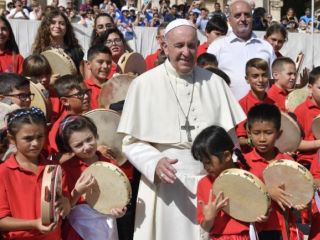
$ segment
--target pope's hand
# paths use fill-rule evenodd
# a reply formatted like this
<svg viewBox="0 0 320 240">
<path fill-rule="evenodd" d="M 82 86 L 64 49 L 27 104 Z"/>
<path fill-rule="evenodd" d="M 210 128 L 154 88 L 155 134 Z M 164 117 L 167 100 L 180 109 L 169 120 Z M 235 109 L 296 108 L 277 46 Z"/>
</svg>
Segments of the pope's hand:
<svg viewBox="0 0 320 240">
<path fill-rule="evenodd" d="M 170 159 L 166 157 L 162 158 L 162 160 L 161 158 L 157 164 L 155 173 L 156 177 L 162 181 L 160 182 L 167 183 L 174 183 L 175 179 L 176 179 L 176 175 L 175 175 L 177 171 L 176 170 L 173 166 L 173 164 L 177 163 L 179 161 L 176 159 Z"/>
</svg>

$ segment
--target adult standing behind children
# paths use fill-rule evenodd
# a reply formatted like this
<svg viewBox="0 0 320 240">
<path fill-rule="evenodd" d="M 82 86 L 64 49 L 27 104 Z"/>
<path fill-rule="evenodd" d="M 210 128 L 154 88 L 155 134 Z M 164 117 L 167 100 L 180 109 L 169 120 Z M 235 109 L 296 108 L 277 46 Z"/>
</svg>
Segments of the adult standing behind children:
<svg viewBox="0 0 320 240">
<path fill-rule="evenodd" d="M 44 51 L 52 49 L 61 49 L 70 56 L 74 63 L 77 68 L 78 72 L 83 72 L 83 60 L 84 54 L 80 45 L 79 44 L 74 32 L 73 28 L 70 22 L 64 13 L 57 10 L 51 10 L 42 21 L 39 27 L 35 40 L 33 44 L 33 53 L 41 53 Z"/>
<path fill-rule="evenodd" d="M 165 35 L 164 51 L 168 58 L 165 63 L 141 75 L 132 82 L 126 99 L 119 126 L 118 131 L 126 134 L 123 143 L 124 152 L 133 165 L 143 174 L 140 182 L 136 212 L 135 229 L 134 239 L 149 239 L 158 240 L 167 239 L 184 240 L 188 239 L 196 240 L 200 239 L 200 229 L 196 222 L 196 190 L 198 181 L 205 173 L 202 165 L 193 159 L 190 150 L 193 140 L 202 129 L 213 124 L 222 126 L 228 131 L 232 131 L 237 123 L 243 120 L 245 116 L 228 87 L 220 77 L 196 66 L 197 39 L 196 28 L 188 20 L 179 19 L 170 23 L 166 28 Z"/>
<path fill-rule="evenodd" d="M 239 99 L 246 95 L 250 88 L 245 79 L 245 63 L 252 58 L 261 58 L 267 61 L 270 67 L 276 56 L 272 47 L 269 43 L 262 39 L 259 39 L 252 31 L 252 9 L 248 2 L 244 0 L 237 0 L 230 5 L 230 11 L 229 22 L 233 31 L 226 37 L 218 40 L 210 45 L 207 52 L 216 55 L 219 64 L 218 68 L 222 70 L 231 78 L 231 89 L 236 98 Z"/>
</svg>

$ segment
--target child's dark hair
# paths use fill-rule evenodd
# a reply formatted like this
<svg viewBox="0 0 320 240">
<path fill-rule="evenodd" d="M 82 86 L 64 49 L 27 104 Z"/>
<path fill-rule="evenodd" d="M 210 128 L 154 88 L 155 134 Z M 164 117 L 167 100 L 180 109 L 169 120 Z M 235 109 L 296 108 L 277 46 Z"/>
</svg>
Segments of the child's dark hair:
<svg viewBox="0 0 320 240">
<path fill-rule="evenodd" d="M 112 56 L 112 54 L 109 48 L 103 45 L 93 45 L 95 46 L 90 47 L 88 51 L 87 56 L 88 61 L 92 61 L 97 55 L 101 53 L 103 54 L 107 54 L 111 56 Z"/>
<path fill-rule="evenodd" d="M 60 124 L 58 132 L 56 136 L 56 143 L 59 150 L 62 153 L 72 152 L 72 150 L 69 144 L 69 139 L 72 133 L 86 129 L 89 129 L 97 139 L 98 137 L 97 128 L 95 124 L 92 121 L 92 120 L 85 116 L 77 115 L 68 115 Z"/>
<path fill-rule="evenodd" d="M 208 53 L 204 53 L 199 56 L 198 56 L 197 60 L 197 64 L 198 66 L 203 68 L 207 66 L 213 66 L 218 67 L 218 62 L 216 56 L 213 54 Z"/>
<path fill-rule="evenodd" d="M 268 73 L 269 71 L 268 61 L 267 63 L 264 59 L 258 58 L 252 58 L 254 59 L 250 59 L 246 64 L 245 71 L 246 69 L 246 75 L 248 75 L 248 72 L 249 68 L 254 68 L 262 70 Z"/>
<path fill-rule="evenodd" d="M 52 70 L 48 61 L 43 55 L 39 54 L 34 54 L 29 56 L 24 60 L 23 67 L 23 72 L 22 74 L 27 77 L 37 77 L 43 75 L 50 75 L 52 74 Z"/>
<path fill-rule="evenodd" d="M 21 89 L 22 87 L 30 85 L 30 81 L 25 77 L 17 74 L 11 73 L 1 73 L 0 76 L 0 94 L 3 95 L 9 94 L 11 92 L 15 89 Z"/>
<path fill-rule="evenodd" d="M 196 160 L 200 160 L 202 162 L 208 159 L 213 155 L 217 157 L 221 160 L 224 152 L 227 151 L 233 152 L 234 144 L 231 138 L 225 130 L 221 127 L 213 125 L 213 126 L 208 127 L 203 130 L 198 134 L 193 143 L 191 150 L 193 156 Z"/>
<path fill-rule="evenodd" d="M 40 109 L 35 107 L 31 107 L 31 108 L 18 109 L 6 115 L 6 119 L 7 127 L 6 126 L 7 131 L 11 136 L 15 136 L 19 130 L 22 124 L 37 124 L 42 125 L 46 128 L 46 118 L 44 114 Z"/>
<path fill-rule="evenodd" d="M 214 15 L 208 22 L 205 29 L 206 32 L 209 33 L 212 31 L 218 31 L 222 33 L 224 35 L 226 35 L 228 31 L 228 27 L 226 19 L 219 15 Z"/>
<path fill-rule="evenodd" d="M 286 28 L 284 27 L 280 24 L 276 23 L 273 23 L 275 24 L 271 24 L 266 30 L 266 33 L 264 37 L 265 39 L 269 37 L 270 36 L 275 33 L 280 33 L 283 37 L 285 42 L 286 41 L 288 40 L 288 34 Z"/>
<path fill-rule="evenodd" d="M 55 81 L 53 86 L 58 96 L 59 97 L 63 97 L 67 96 L 70 92 L 71 91 L 75 89 L 77 90 L 81 90 L 81 85 L 80 85 L 83 81 L 82 77 L 79 75 L 65 75 L 59 78 Z"/>
<path fill-rule="evenodd" d="M 281 127 L 281 115 L 280 111 L 277 106 L 270 104 L 258 104 L 251 108 L 248 113 L 247 118 L 248 122 L 247 123 L 248 128 L 250 131 L 252 127 L 254 123 L 255 122 L 260 122 L 265 121 L 273 123 L 275 128 L 279 131 Z"/>
<path fill-rule="evenodd" d="M 309 74 L 309 84 L 312 85 L 318 80 L 320 79 L 320 66 L 316 66 L 318 67 L 313 68 L 311 72 Z"/>
</svg>

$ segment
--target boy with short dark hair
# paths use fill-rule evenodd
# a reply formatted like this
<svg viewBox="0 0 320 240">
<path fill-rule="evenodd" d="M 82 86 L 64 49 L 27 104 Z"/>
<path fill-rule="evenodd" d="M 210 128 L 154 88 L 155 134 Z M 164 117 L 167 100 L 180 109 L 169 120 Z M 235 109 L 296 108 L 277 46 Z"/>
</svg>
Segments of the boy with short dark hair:
<svg viewBox="0 0 320 240">
<path fill-rule="evenodd" d="M 91 109 L 99 108 L 98 100 L 101 90 L 101 85 L 108 80 L 107 78 L 112 66 L 112 54 L 109 48 L 105 46 L 97 45 L 92 47 L 88 50 L 87 59 L 88 57 L 87 64 L 88 68 L 91 73 L 91 77 L 85 80 L 84 82 L 88 89 L 91 89 L 91 94 L 90 105 Z"/>
<path fill-rule="evenodd" d="M 1 73 L 0 76 L 0 101 L 9 105 L 15 104 L 19 107 L 23 108 L 27 108 L 30 107 L 31 101 L 35 95 L 30 92 L 30 81 L 26 78 L 23 76 L 18 75 L 13 73 Z"/>
<path fill-rule="evenodd" d="M 247 127 L 248 137 L 251 139 L 253 147 L 252 151 L 244 155 L 248 165 L 250 166 L 250 172 L 254 174 L 262 180 L 263 180 L 262 174 L 264 170 L 269 164 L 273 160 L 285 159 L 292 160 L 290 156 L 282 153 L 275 147 L 275 143 L 282 133 L 280 129 L 281 127 L 281 114 L 278 108 L 274 105 L 264 103 L 255 106 L 250 109 L 248 113 L 248 120 Z M 282 187 L 280 181 L 278 186 L 271 187 L 267 189 L 268 193 L 272 200 L 271 209 L 268 221 L 257 225 L 257 229 L 259 230 L 259 240 L 270 240 L 285 239 L 286 229 L 284 217 L 284 211 L 289 211 L 291 207 L 301 210 L 303 206 L 292 206 L 289 195 Z M 295 223 L 289 212 L 290 217 L 289 220 L 289 225 L 293 226 Z"/>
<path fill-rule="evenodd" d="M 59 117 L 53 124 L 51 129 L 49 133 L 49 142 L 51 150 L 57 152 L 58 150 L 55 140 L 58 129 L 61 122 L 67 115 L 72 114 L 81 114 L 87 112 L 90 108 L 90 89 L 87 88 L 83 82 L 81 76 L 71 75 L 66 75 L 57 79 L 54 83 L 54 88 L 59 98 L 60 102 L 63 107 L 62 113 Z"/>
<path fill-rule="evenodd" d="M 268 92 L 268 96 L 274 101 L 276 106 L 278 106 L 281 111 L 283 111 L 287 112 L 287 110 L 285 104 L 286 98 L 290 91 L 294 90 L 294 89 L 296 82 L 296 69 L 295 62 L 290 58 L 284 57 L 280 57 L 275 60 L 272 65 L 272 75 L 275 81 L 275 82 L 269 90 Z"/>
<path fill-rule="evenodd" d="M 268 82 L 269 68 L 268 63 L 264 60 L 260 58 L 253 58 L 247 62 L 246 67 L 246 75 L 245 77 L 251 89 L 246 96 L 243 97 L 239 102 L 244 112 L 248 114 L 249 110 L 255 105 L 263 103 L 274 104 L 274 101 L 268 97 L 266 90 L 268 86 Z M 248 141 L 247 132 L 245 125 L 247 121 L 246 120 L 237 125 L 236 129 L 236 133 L 243 151 L 250 150 L 252 144 Z"/>
</svg>

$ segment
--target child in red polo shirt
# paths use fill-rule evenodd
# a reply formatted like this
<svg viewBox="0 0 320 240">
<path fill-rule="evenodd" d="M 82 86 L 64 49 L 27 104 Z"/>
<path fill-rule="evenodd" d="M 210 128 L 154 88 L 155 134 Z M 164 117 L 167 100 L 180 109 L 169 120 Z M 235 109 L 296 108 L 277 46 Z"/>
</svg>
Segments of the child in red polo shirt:
<svg viewBox="0 0 320 240">
<path fill-rule="evenodd" d="M 61 112 L 61 106 L 58 98 L 50 82 L 54 82 L 59 76 L 59 74 L 52 75 L 52 70 L 48 61 L 43 55 L 39 54 L 33 54 L 26 58 L 23 64 L 23 70 L 22 75 L 29 78 L 32 82 L 37 83 L 41 83 L 44 88 L 42 92 L 45 97 L 51 102 L 52 111 L 51 115 L 51 119 L 48 119 L 51 123 L 55 121 L 59 116 Z"/>
<path fill-rule="evenodd" d="M 253 58 L 246 63 L 246 75 L 245 77 L 251 89 L 246 96 L 240 99 L 239 103 L 246 114 L 248 114 L 249 110 L 254 106 L 261 103 L 265 103 L 274 104 L 273 100 L 269 98 L 266 89 L 268 88 L 269 80 L 268 78 L 269 74 L 269 68 L 268 63 L 264 60 L 260 58 Z M 239 139 L 240 146 L 245 153 L 251 150 L 251 144 L 248 140 L 246 128 L 246 124 L 247 120 L 245 120 L 236 126 L 236 134 Z"/>
<path fill-rule="evenodd" d="M 296 108 L 294 112 L 297 116 L 297 120 L 299 123 L 304 133 L 304 137 L 299 146 L 298 162 L 305 166 L 309 169 L 312 160 L 315 156 L 320 147 L 320 140 L 316 139 L 312 131 L 312 123 L 314 118 L 320 114 L 320 94 L 319 90 L 320 86 L 320 67 L 316 67 L 310 72 L 309 77 L 309 82 L 308 87 L 311 94 L 305 101 Z"/>
<path fill-rule="evenodd" d="M 90 105 L 91 109 L 95 109 L 99 107 L 98 98 L 100 94 L 101 90 L 101 85 L 108 80 L 107 77 L 110 71 L 112 62 L 112 54 L 109 48 L 105 46 L 98 45 L 94 45 L 88 50 L 87 59 L 88 57 L 87 66 L 92 76 L 84 81 L 88 89 L 92 90 L 91 91 Z"/>
<path fill-rule="evenodd" d="M 101 161 L 105 161 L 110 162 L 111 160 L 104 157 L 97 152 L 97 138 L 98 136 L 97 129 L 93 122 L 88 117 L 77 115 L 69 115 L 61 122 L 57 136 L 57 142 L 59 150 L 63 153 L 73 153 L 74 157 L 63 163 L 62 165 L 63 180 L 67 183 L 66 186 L 65 191 L 70 193 L 71 197 L 70 203 L 73 207 L 68 217 L 68 221 L 63 227 L 63 239 L 70 240 L 92 239 L 118 240 L 117 228 L 116 225 L 115 218 L 124 216 L 126 209 L 112 209 L 110 215 L 103 215 L 98 213 L 87 204 L 81 196 L 94 184 L 95 180 L 92 175 L 88 175 L 85 177 L 81 177 L 81 173 L 94 162 Z M 96 225 L 105 227 L 97 231 L 92 231 Z M 83 221 L 87 213 L 90 218 Z M 81 214 L 84 218 L 79 217 Z M 87 212 L 84 215 L 83 211 Z M 107 220 L 108 224 L 105 224 Z"/>
<path fill-rule="evenodd" d="M 158 57 L 163 50 L 162 51 L 164 40 L 164 31 L 168 24 L 167 22 L 164 22 L 160 24 L 157 30 L 157 33 L 156 40 L 160 48 L 156 50 L 156 52 L 147 56 L 145 59 L 147 70 L 149 70 L 157 66 L 157 63 Z"/>
<path fill-rule="evenodd" d="M 232 218 L 232 217 L 222 211 L 222 207 L 227 206 L 228 199 L 223 197 L 223 193 L 221 192 L 215 197 L 213 197 L 212 187 L 215 180 L 223 170 L 234 167 L 232 156 L 234 145 L 232 140 L 226 131 L 222 128 L 218 126 L 210 126 L 202 131 L 195 139 L 191 150 L 194 158 L 202 162 L 208 174 L 199 181 L 197 191 L 197 220 L 203 229 L 210 233 L 210 239 L 230 240 L 234 239 L 241 240 L 249 240 L 249 223 L 245 223 Z M 267 216 L 262 216 L 257 220 L 261 221 L 266 220 Z"/>
<path fill-rule="evenodd" d="M 54 154 L 59 151 L 58 150 L 55 140 L 58 129 L 61 122 L 67 115 L 72 114 L 81 114 L 87 112 L 90 108 L 90 91 L 85 85 L 82 80 L 81 76 L 73 75 L 66 75 L 59 78 L 55 81 L 53 86 L 56 93 L 59 98 L 62 108 L 62 112 L 60 116 L 53 124 L 51 129 L 49 133 L 49 141 L 50 147 Z"/>
<path fill-rule="evenodd" d="M 279 110 L 275 105 L 265 104 L 260 104 L 251 108 L 248 113 L 248 120 L 247 125 L 248 137 L 252 140 L 253 147 L 252 151 L 244 155 L 250 168 L 250 172 L 254 174 L 262 180 L 264 179 L 262 175 L 265 168 L 269 165 L 270 161 L 280 159 L 292 159 L 288 155 L 280 153 L 278 149 L 275 147 L 275 143 L 281 134 L 281 115 Z M 281 186 L 281 182 L 279 185 L 268 189 L 268 193 L 273 201 L 271 206 L 272 210 L 269 217 L 268 221 L 264 223 L 256 225 L 259 231 L 260 229 L 259 238 L 261 240 L 267 240 L 288 239 L 286 226 L 283 212 L 288 210 L 293 207 L 300 211 L 307 206 L 292 206 L 290 200 L 290 196 Z M 290 227 L 294 227 L 294 219 L 288 219 Z M 289 239 L 296 239 L 293 234 Z"/>
<path fill-rule="evenodd" d="M 43 173 L 45 165 L 54 163 L 45 159 L 41 154 L 45 139 L 46 118 L 40 109 L 32 107 L 33 108 L 19 109 L 8 114 L 7 123 L 7 135 L 10 140 L 17 148 L 17 152 L 11 155 L 0 167 L 0 230 L 4 239 L 59 240 L 61 235 L 60 222 L 51 224 L 47 226 L 43 225 L 41 221 L 41 188 Z M 68 199 L 60 196 L 55 204 L 56 208 L 55 210 L 60 212 L 60 215 L 64 216 L 68 214 L 70 210 L 70 204 Z"/>
<path fill-rule="evenodd" d="M 271 98 L 279 108 L 282 111 L 287 112 L 287 110 L 285 104 L 286 98 L 290 91 L 294 89 L 296 82 L 296 69 L 295 62 L 290 58 L 285 57 L 281 57 L 276 59 L 275 59 L 272 65 L 272 75 L 275 81 L 275 82 L 269 90 L 268 93 L 269 98 Z"/>
</svg>

